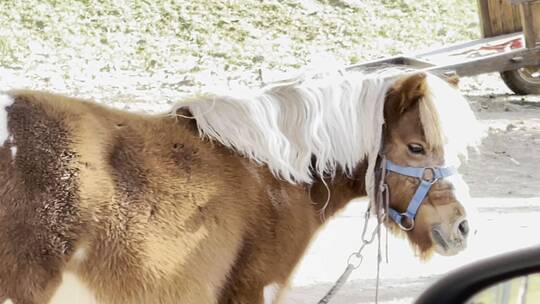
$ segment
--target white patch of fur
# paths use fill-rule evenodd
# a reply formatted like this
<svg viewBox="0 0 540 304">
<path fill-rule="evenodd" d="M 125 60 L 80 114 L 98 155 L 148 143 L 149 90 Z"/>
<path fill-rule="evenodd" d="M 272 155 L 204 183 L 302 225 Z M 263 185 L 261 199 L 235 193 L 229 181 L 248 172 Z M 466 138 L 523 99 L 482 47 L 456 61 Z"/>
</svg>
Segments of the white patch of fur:
<svg viewBox="0 0 540 304">
<path fill-rule="evenodd" d="M 7 299 L 1 304 L 13 304 L 12 300 L 11 299 Z"/>
<path fill-rule="evenodd" d="M 12 97 L 2 93 L 0 93 L 0 146 L 3 146 L 5 142 L 9 137 L 8 122 L 8 117 L 6 109 L 6 107 L 10 106 L 13 102 L 13 98 Z"/>
<path fill-rule="evenodd" d="M 87 249 L 84 247 L 79 247 L 74 253 L 72 257 L 72 260 L 77 263 L 81 263 L 85 261 L 87 257 Z"/>
<path fill-rule="evenodd" d="M 275 282 L 264 287 L 263 291 L 264 303 L 265 304 L 273 304 L 276 299 L 281 288 L 281 286 Z"/>
<path fill-rule="evenodd" d="M 12 158 L 15 158 L 16 156 L 17 151 L 17 147 L 16 146 L 12 146 L 10 147 Z"/>
<path fill-rule="evenodd" d="M 49 304 L 64 304 L 68 303 L 87 304 L 95 304 L 99 303 L 95 298 L 93 294 L 81 280 L 74 274 L 66 272 L 63 275 L 61 284 L 56 291 L 53 296 Z"/>
</svg>

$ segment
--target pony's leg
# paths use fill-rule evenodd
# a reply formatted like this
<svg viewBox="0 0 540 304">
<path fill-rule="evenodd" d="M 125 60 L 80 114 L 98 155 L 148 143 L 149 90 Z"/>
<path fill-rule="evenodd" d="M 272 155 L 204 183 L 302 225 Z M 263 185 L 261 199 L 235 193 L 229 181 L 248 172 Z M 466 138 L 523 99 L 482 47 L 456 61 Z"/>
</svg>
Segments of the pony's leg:
<svg viewBox="0 0 540 304">
<path fill-rule="evenodd" d="M 218 304 L 277 304 L 282 302 L 284 292 L 287 288 L 285 283 L 280 283 L 274 282 L 266 285 L 259 282 L 257 279 L 261 277 L 258 271 L 253 270 L 251 273 L 246 266 L 245 271 L 240 271 L 232 275 L 220 295 Z"/>
<path fill-rule="evenodd" d="M 264 287 L 262 285 L 245 282 L 243 282 L 240 280 L 236 280 L 233 284 L 228 284 L 222 292 L 220 299 L 218 303 L 221 304 L 265 304 L 264 299 L 263 291 Z"/>
</svg>

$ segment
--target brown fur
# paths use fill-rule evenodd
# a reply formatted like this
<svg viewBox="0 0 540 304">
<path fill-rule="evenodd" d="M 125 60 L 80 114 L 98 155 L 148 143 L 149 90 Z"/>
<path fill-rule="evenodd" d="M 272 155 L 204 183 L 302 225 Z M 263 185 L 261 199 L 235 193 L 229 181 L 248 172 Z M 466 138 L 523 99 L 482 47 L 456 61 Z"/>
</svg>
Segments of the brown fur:
<svg viewBox="0 0 540 304">
<path fill-rule="evenodd" d="M 292 185 L 275 178 L 266 167 L 257 165 L 218 144 L 200 139 L 193 120 L 168 115 L 148 116 L 117 111 L 92 103 L 40 92 L 19 91 L 10 93 L 16 100 L 8 109 L 9 129 L 14 139 L 0 149 L 0 298 L 11 298 L 14 303 L 47 303 L 66 272 L 75 273 L 101 303 L 262 303 L 264 286 L 274 283 L 284 287 L 314 234 L 323 223 L 319 213 L 326 200 L 327 190 L 320 179 L 312 185 Z M 404 156 L 400 141 L 409 136 L 422 143 L 417 104 L 421 91 L 421 76 L 411 83 L 405 82 L 391 93 L 386 107 L 388 155 L 400 163 L 411 164 L 411 159 Z M 368 165 L 364 162 L 358 166 L 352 179 L 339 174 L 328 182 L 332 196 L 325 213 L 327 219 L 354 198 L 365 196 L 364 176 Z M 390 174 L 389 179 L 395 209 L 402 209 L 414 190 L 415 181 Z M 429 230 L 432 221 L 426 210 L 420 213 L 417 228 L 409 233 L 409 239 L 425 253 L 432 247 Z M 455 204 L 442 184 L 429 194 L 429 204 Z M 440 163 L 440 151 L 434 151 L 430 162 Z M 15 159 L 11 158 L 10 148 L 13 144 L 18 150 Z M 85 253 L 77 257 L 76 251 Z"/>
</svg>

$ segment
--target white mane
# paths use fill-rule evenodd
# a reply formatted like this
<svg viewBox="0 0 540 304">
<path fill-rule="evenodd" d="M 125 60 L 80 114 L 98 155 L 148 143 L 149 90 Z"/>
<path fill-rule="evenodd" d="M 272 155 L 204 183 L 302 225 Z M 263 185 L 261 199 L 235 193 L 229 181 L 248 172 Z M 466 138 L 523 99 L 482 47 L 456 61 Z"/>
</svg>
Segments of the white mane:
<svg viewBox="0 0 540 304">
<path fill-rule="evenodd" d="M 216 140 L 258 163 L 266 164 L 275 175 L 293 183 L 311 183 L 313 171 L 321 176 L 334 175 L 338 167 L 350 175 L 359 162 L 367 158 L 369 165 L 366 179 L 369 195 L 373 186 L 373 178 L 372 174 L 380 144 L 383 122 L 383 109 L 386 93 L 394 81 L 389 74 L 395 74 L 395 70 L 382 73 L 374 74 L 363 74 L 359 72 L 338 73 L 321 78 L 311 78 L 306 80 L 286 82 L 256 91 L 240 93 L 203 94 L 182 102 L 178 107 L 187 107 L 195 118 L 201 134 Z M 430 123 L 441 123 L 436 131 L 443 134 L 439 138 L 455 138 L 460 135 L 453 131 L 449 121 L 458 119 L 461 126 L 466 129 L 472 121 L 476 121 L 467 103 L 459 93 L 437 77 L 428 76 L 428 86 L 432 87 L 433 105 L 437 110 L 439 118 Z M 314 169 L 312 165 L 312 157 L 316 160 Z"/>
<path fill-rule="evenodd" d="M 360 73 L 352 73 L 345 75 L 335 75 L 321 79 L 311 79 L 300 82 L 286 83 L 263 89 L 262 92 L 252 92 L 236 97 L 230 94 L 206 94 L 192 99 L 180 106 L 187 106 L 196 120 L 201 133 L 206 135 L 239 152 L 257 162 L 267 164 L 274 174 L 290 182 L 312 182 L 312 169 L 321 174 L 333 174 L 338 166 L 350 173 L 361 160 L 365 159 L 373 146 L 378 144 L 380 137 L 376 132 L 383 122 L 382 113 L 383 101 L 390 82 L 381 77 L 369 77 Z M 311 168 L 312 156 L 316 157 L 316 168 Z"/>
</svg>

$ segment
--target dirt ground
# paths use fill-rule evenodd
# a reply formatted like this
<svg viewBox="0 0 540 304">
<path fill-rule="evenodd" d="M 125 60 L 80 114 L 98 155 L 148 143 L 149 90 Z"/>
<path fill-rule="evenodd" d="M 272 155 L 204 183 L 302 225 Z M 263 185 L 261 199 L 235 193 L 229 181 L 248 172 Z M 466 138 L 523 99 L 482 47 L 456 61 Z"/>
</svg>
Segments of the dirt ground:
<svg viewBox="0 0 540 304">
<path fill-rule="evenodd" d="M 481 90 L 474 95 L 468 97 L 478 117 L 488 129 L 488 135 L 480 146 L 479 153 L 471 153 L 469 161 L 464 165 L 461 171 L 469 185 L 472 197 L 531 197 L 540 196 L 540 96 L 517 96 L 507 93 L 489 93 L 482 95 Z M 493 81 L 496 85 L 503 86 L 499 81 Z"/>
</svg>

